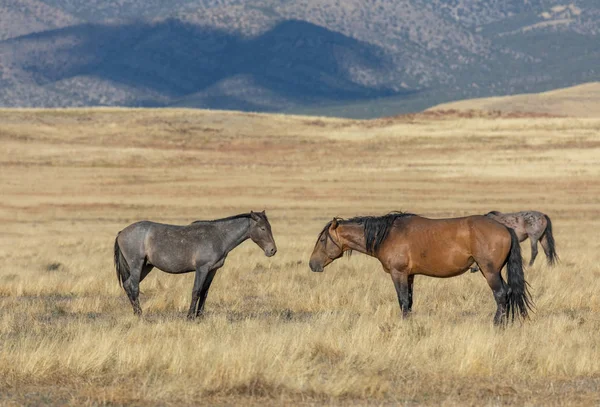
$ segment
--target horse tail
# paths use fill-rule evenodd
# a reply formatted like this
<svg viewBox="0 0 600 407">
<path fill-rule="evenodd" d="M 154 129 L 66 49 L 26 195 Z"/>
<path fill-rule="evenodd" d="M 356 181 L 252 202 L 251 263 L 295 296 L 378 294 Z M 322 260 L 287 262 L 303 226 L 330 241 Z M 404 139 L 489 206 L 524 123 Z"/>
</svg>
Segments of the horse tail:
<svg viewBox="0 0 600 407">
<path fill-rule="evenodd" d="M 544 214 L 547 224 L 544 234 L 547 244 L 547 249 L 546 253 L 548 264 L 552 266 L 559 260 L 555 247 L 555 241 L 553 236 L 552 227 L 552 223 L 549 216 Z"/>
<path fill-rule="evenodd" d="M 532 309 L 533 304 L 528 289 L 528 285 L 524 276 L 523 263 L 519 241 L 514 230 L 507 227 L 511 237 L 511 246 L 507 261 L 507 277 L 508 289 L 507 314 L 514 322 L 515 312 L 516 310 L 524 320 L 528 317 L 528 310 Z"/>
<path fill-rule="evenodd" d="M 124 282 L 128 279 L 130 274 L 130 270 L 126 260 L 123 255 L 117 240 L 120 232 L 115 240 L 114 247 L 114 260 L 117 278 L 120 286 L 122 287 Z"/>
</svg>

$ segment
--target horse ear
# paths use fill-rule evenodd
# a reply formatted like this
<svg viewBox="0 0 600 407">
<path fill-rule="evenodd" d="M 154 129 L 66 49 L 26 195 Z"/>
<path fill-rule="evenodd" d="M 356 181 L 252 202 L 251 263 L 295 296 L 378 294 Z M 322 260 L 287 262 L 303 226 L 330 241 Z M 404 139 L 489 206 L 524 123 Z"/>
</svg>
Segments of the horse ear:
<svg viewBox="0 0 600 407">
<path fill-rule="evenodd" d="M 258 222 L 260 219 L 260 218 L 255 212 L 251 211 L 250 214 L 251 218 L 256 221 Z"/>
<path fill-rule="evenodd" d="M 331 227 L 332 229 L 336 229 L 337 228 L 339 224 L 337 218 L 333 218 L 332 222 L 331 223 Z"/>
</svg>

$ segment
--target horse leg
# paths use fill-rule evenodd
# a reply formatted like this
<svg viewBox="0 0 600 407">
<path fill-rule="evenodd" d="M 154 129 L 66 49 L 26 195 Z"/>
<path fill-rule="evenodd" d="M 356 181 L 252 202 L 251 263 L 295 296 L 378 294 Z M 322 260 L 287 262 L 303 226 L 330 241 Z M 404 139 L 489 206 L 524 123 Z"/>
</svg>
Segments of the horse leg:
<svg viewBox="0 0 600 407">
<path fill-rule="evenodd" d="M 408 313 L 412 312 L 413 296 L 414 275 L 409 275 L 408 278 Z"/>
<path fill-rule="evenodd" d="M 548 238 L 548 232 L 544 233 L 540 240 L 540 242 L 544 251 L 546 257 L 548 261 L 548 264 L 553 265 L 557 258 L 557 256 L 554 250 L 554 246 L 553 245 L 554 243 L 551 244 Z"/>
<path fill-rule="evenodd" d="M 128 279 L 123 283 L 123 287 L 125 290 L 132 305 L 133 309 L 135 315 L 142 316 L 142 311 L 139 302 L 139 286 L 142 270 L 144 267 L 144 259 L 140 260 L 139 259 L 131 263 L 130 270 L 130 275 Z"/>
<path fill-rule="evenodd" d="M 501 325 L 507 317 L 507 313 L 508 293 L 506 285 L 501 275 L 500 271 L 493 270 L 492 267 L 486 267 L 483 272 L 484 276 L 493 292 L 497 305 L 497 311 L 494 318 L 494 325 Z"/>
<path fill-rule="evenodd" d="M 196 312 L 201 292 L 201 290 L 208 275 L 209 271 L 207 267 L 203 266 L 204 267 L 197 267 L 195 277 L 194 284 L 192 292 L 192 297 L 190 307 L 187 316 L 188 319 L 194 319 L 196 316 Z"/>
<path fill-rule="evenodd" d="M 531 248 L 531 259 L 529 263 L 529 268 L 533 265 L 538 253 L 538 237 L 534 236 L 530 236 Z"/>
<path fill-rule="evenodd" d="M 400 272 L 396 270 L 392 270 L 390 273 L 396 290 L 399 303 L 403 318 L 407 318 L 410 314 L 410 309 L 411 303 L 409 293 L 409 278 L 408 273 L 404 272 Z"/>
<path fill-rule="evenodd" d="M 139 282 L 141 283 L 145 278 L 152 270 L 154 267 L 153 265 L 149 264 L 146 263 L 143 267 L 140 277 L 140 278 Z"/>
<path fill-rule="evenodd" d="M 216 273 L 217 269 L 212 269 L 208 274 L 201 290 L 200 293 L 199 303 L 197 308 L 196 315 L 197 317 L 203 314 L 205 302 L 207 298 L 208 292 L 212 283 L 214 277 Z"/>
</svg>

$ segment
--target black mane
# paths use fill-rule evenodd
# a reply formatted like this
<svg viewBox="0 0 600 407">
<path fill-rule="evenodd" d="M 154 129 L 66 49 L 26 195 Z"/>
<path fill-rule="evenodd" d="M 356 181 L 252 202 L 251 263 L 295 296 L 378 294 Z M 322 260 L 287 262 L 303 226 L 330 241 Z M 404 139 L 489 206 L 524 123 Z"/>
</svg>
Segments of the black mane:
<svg viewBox="0 0 600 407">
<path fill-rule="evenodd" d="M 336 218 L 339 224 L 360 224 L 364 226 L 364 231 L 366 251 L 371 254 L 375 254 L 387 237 L 390 229 L 397 219 L 406 217 L 415 216 L 415 214 L 397 211 L 386 214 L 383 216 L 362 216 L 346 219 Z M 333 221 L 329 221 L 319 235 L 319 239 L 328 229 Z"/>
<path fill-rule="evenodd" d="M 251 214 L 249 213 L 244 213 L 246 214 L 241 214 L 230 216 L 225 218 L 210 220 L 197 220 L 192 222 L 192 224 L 199 223 L 211 223 L 225 221 L 238 219 L 243 218 L 251 218 Z M 256 215 L 265 219 L 266 220 L 268 220 L 266 216 L 267 215 L 260 212 L 255 212 Z"/>
<path fill-rule="evenodd" d="M 343 223 L 358 223 L 364 226 L 365 245 L 368 253 L 375 254 L 387 237 L 390 229 L 398 218 L 414 216 L 412 213 L 396 212 L 392 212 L 382 216 L 366 216 L 351 218 Z"/>
</svg>

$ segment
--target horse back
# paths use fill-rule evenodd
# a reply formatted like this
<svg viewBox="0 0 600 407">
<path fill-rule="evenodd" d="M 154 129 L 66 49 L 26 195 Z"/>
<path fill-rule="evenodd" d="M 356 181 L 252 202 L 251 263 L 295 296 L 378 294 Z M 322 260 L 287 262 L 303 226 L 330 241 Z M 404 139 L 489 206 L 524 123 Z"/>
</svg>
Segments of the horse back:
<svg viewBox="0 0 600 407">
<path fill-rule="evenodd" d="M 118 238 L 123 251 L 128 261 L 137 259 L 142 262 L 146 262 L 166 272 L 177 273 L 189 272 L 194 270 L 200 253 L 209 252 L 211 240 L 207 238 L 211 233 L 212 225 L 206 225 L 190 227 L 190 225 L 183 226 L 166 224 L 148 221 L 141 221 L 132 224 L 121 231 Z"/>
<path fill-rule="evenodd" d="M 146 253 L 150 263 L 168 273 L 183 273 L 195 270 L 197 264 L 203 257 L 212 258 L 220 251 L 220 241 L 215 231 L 215 224 L 196 224 L 183 226 L 162 224 L 154 224 L 150 230 L 145 240 Z"/>
<path fill-rule="evenodd" d="M 510 234 L 504 226 L 482 215 L 477 215 L 459 218 L 433 219 L 415 216 L 403 220 L 395 224 L 381 250 L 379 256 L 386 269 L 391 268 L 411 270 L 411 274 L 422 274 L 437 277 L 451 277 L 462 273 L 467 270 L 476 258 L 482 258 L 487 253 L 494 250 L 507 254 L 510 247 Z M 502 260 L 506 259 L 506 254 Z"/>
<path fill-rule="evenodd" d="M 545 214 L 537 211 L 519 211 L 521 212 L 504 213 L 500 213 L 496 215 L 485 215 L 491 218 L 514 230 L 518 238 L 521 242 L 528 238 L 531 235 L 541 235 L 545 229 L 547 224 Z"/>
</svg>

